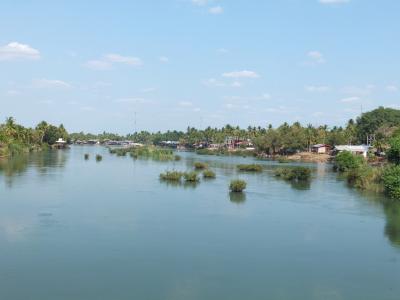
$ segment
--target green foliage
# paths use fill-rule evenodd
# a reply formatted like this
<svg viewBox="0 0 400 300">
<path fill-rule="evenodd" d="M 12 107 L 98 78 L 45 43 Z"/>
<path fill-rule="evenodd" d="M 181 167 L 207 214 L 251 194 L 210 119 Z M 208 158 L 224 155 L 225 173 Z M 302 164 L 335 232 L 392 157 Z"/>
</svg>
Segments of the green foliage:
<svg viewBox="0 0 400 300">
<path fill-rule="evenodd" d="M 134 158 L 143 158 L 157 160 L 162 161 L 177 160 L 177 156 L 173 152 L 171 149 L 165 149 L 153 146 L 144 146 L 143 147 L 139 147 L 117 148 L 110 148 L 109 151 L 111 154 L 115 154 L 118 156 L 125 156 L 129 153 L 130 156 Z"/>
<path fill-rule="evenodd" d="M 400 200 L 400 165 L 395 165 L 397 166 L 392 166 L 388 167 L 384 170 L 382 178 L 384 185 L 385 190 L 388 195 L 393 198 L 396 199 Z"/>
<path fill-rule="evenodd" d="M 230 181 L 229 190 L 232 192 L 241 192 L 246 189 L 247 185 L 247 183 L 243 180 L 237 179 Z"/>
<path fill-rule="evenodd" d="M 400 165 L 400 136 L 396 136 L 390 140 L 390 147 L 388 151 L 388 160 L 398 165 Z"/>
<path fill-rule="evenodd" d="M 343 151 L 336 155 L 334 167 L 334 170 L 341 172 L 345 172 L 351 170 L 361 167 L 365 162 L 364 158 L 360 156 L 355 155 L 348 151 Z"/>
<path fill-rule="evenodd" d="M 217 178 L 216 177 L 215 171 L 214 173 L 212 170 L 204 170 L 203 173 L 203 177 L 209 179 Z"/>
<path fill-rule="evenodd" d="M 193 171 L 191 172 L 187 172 L 183 174 L 183 176 L 186 182 L 198 182 L 200 180 L 197 173 Z"/>
<path fill-rule="evenodd" d="M 102 161 L 103 158 L 102 155 L 98 154 L 96 156 L 96 161 L 98 162 Z"/>
<path fill-rule="evenodd" d="M 194 168 L 197 170 L 207 169 L 208 168 L 208 164 L 201 162 L 195 162 L 194 164 Z"/>
<path fill-rule="evenodd" d="M 163 173 L 160 174 L 160 179 L 166 181 L 173 181 L 177 182 L 180 181 L 183 175 L 183 173 L 178 171 L 174 171 L 174 170 L 172 171 L 167 171 Z"/>
<path fill-rule="evenodd" d="M 275 175 L 276 177 L 280 177 L 286 180 L 293 181 L 306 181 L 310 179 L 311 177 L 311 170 L 308 168 L 298 166 L 300 167 L 293 167 L 277 168 L 275 171 Z"/>
<path fill-rule="evenodd" d="M 262 165 L 256 164 L 240 164 L 236 166 L 239 171 L 254 172 L 261 172 L 263 168 L 262 169 Z"/>
<path fill-rule="evenodd" d="M 278 160 L 279 163 L 288 163 L 291 161 L 289 160 L 288 159 L 284 157 L 280 157 Z"/>
<path fill-rule="evenodd" d="M 366 113 L 362 114 L 362 116 L 357 119 L 357 131 L 359 142 L 364 142 L 367 135 L 372 134 L 379 130 L 379 128 L 386 127 L 392 127 L 400 125 L 400 110 L 389 108 L 380 107 L 376 109 Z"/>
<path fill-rule="evenodd" d="M 84 159 L 87 160 L 89 159 L 89 154 L 85 153 L 87 154 L 84 154 Z"/>
<path fill-rule="evenodd" d="M 355 187 L 363 190 L 367 190 L 375 192 L 381 192 L 382 190 L 381 179 L 382 181 L 382 168 L 378 167 L 374 167 L 364 164 L 356 168 L 347 171 L 346 175 L 348 183 Z"/>
<path fill-rule="evenodd" d="M 177 155 L 175 155 L 174 158 L 175 161 L 180 161 L 181 160 L 181 156 Z"/>
</svg>

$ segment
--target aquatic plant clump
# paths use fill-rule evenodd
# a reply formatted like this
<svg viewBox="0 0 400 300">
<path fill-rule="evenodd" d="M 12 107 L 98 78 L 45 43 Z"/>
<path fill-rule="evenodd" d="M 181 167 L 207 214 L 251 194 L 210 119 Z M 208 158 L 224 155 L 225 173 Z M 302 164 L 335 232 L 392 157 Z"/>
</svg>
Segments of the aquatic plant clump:
<svg viewBox="0 0 400 300">
<path fill-rule="evenodd" d="M 89 159 L 89 154 L 84 154 L 84 159 L 87 160 Z"/>
<path fill-rule="evenodd" d="M 183 174 L 183 176 L 186 182 L 198 182 L 200 180 L 197 173 L 193 171 L 194 172 L 188 172 Z"/>
<path fill-rule="evenodd" d="M 194 165 L 195 169 L 199 170 L 203 169 L 207 169 L 208 168 L 208 164 L 201 162 L 195 162 Z"/>
<path fill-rule="evenodd" d="M 160 175 L 160 179 L 166 181 L 170 181 L 179 182 L 181 179 L 183 175 L 183 173 L 178 171 L 166 171 L 165 173 L 161 173 Z"/>
<path fill-rule="evenodd" d="M 110 148 L 109 152 L 118 156 L 125 156 L 129 153 L 130 156 L 134 158 L 144 158 L 162 161 L 177 160 L 181 158 L 175 154 L 174 156 L 174 152 L 170 149 L 164 149 L 153 146 L 146 146 L 142 147 L 138 147 L 118 148 Z"/>
<path fill-rule="evenodd" d="M 244 180 L 236 179 L 237 180 L 233 180 L 230 182 L 229 189 L 232 192 L 241 192 L 246 189 L 247 184 Z"/>
<path fill-rule="evenodd" d="M 257 164 L 241 164 L 237 166 L 237 168 L 239 171 L 254 172 L 261 172 L 262 170 L 262 166 Z"/>
<path fill-rule="evenodd" d="M 210 170 L 204 170 L 203 173 L 203 178 L 211 179 L 216 178 L 216 175 L 214 171 Z"/>
<path fill-rule="evenodd" d="M 306 181 L 310 179 L 311 177 L 311 171 L 309 168 L 303 167 L 289 167 L 285 168 L 277 168 L 275 171 L 275 176 L 277 177 L 281 177 L 282 179 L 289 180 Z"/>
<path fill-rule="evenodd" d="M 103 157 L 99 154 L 97 154 L 96 157 L 96 161 L 98 162 L 102 161 Z"/>
</svg>

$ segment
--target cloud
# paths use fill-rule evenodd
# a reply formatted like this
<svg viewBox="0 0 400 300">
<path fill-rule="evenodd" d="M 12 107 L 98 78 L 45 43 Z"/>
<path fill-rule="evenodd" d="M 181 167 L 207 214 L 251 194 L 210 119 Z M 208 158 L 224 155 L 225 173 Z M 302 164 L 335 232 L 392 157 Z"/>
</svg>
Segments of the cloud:
<svg viewBox="0 0 400 300">
<path fill-rule="evenodd" d="M 386 91 L 391 92 L 398 92 L 399 90 L 399 88 L 397 86 L 393 85 L 389 85 L 385 87 Z"/>
<path fill-rule="evenodd" d="M 40 59 L 40 52 L 37 50 L 26 44 L 22 44 L 17 42 L 12 42 L 4 46 L 0 46 L 0 61 L 23 60 L 35 60 Z"/>
<path fill-rule="evenodd" d="M 68 88 L 72 87 L 70 84 L 64 81 L 60 80 L 52 80 L 43 78 L 41 79 L 36 79 L 32 80 L 32 87 L 37 88 Z"/>
<path fill-rule="evenodd" d="M 191 1 L 194 5 L 203 6 L 207 5 L 210 1 L 208 0 L 191 0 Z"/>
<path fill-rule="evenodd" d="M 319 0 L 319 3 L 324 4 L 342 4 L 350 2 L 350 0 Z"/>
<path fill-rule="evenodd" d="M 120 63 L 134 66 L 138 66 L 142 65 L 142 62 L 140 58 L 128 56 L 124 56 L 117 54 L 108 54 L 104 56 L 105 60 L 114 63 Z"/>
<path fill-rule="evenodd" d="M 9 96 L 16 96 L 20 94 L 21 94 L 21 92 L 17 90 L 9 90 L 5 93 Z"/>
<path fill-rule="evenodd" d="M 209 78 L 211 79 L 204 80 L 203 83 L 204 85 L 212 87 L 223 87 L 227 85 L 225 83 L 218 80 L 214 78 Z"/>
<path fill-rule="evenodd" d="M 162 57 L 159 57 L 159 61 L 163 63 L 168 63 L 169 62 L 169 58 L 164 56 L 160 56 Z"/>
<path fill-rule="evenodd" d="M 94 70 L 108 70 L 112 68 L 112 64 L 110 62 L 99 60 L 90 60 L 84 65 L 87 67 Z"/>
<path fill-rule="evenodd" d="M 131 98 L 120 98 L 115 100 L 114 102 L 119 103 L 132 103 L 139 104 L 145 103 L 149 102 L 145 99 L 140 97 L 133 97 Z"/>
<path fill-rule="evenodd" d="M 236 71 L 224 73 L 222 75 L 223 77 L 232 78 L 258 78 L 259 76 L 256 72 L 252 71 L 245 70 L 241 71 Z"/>
<path fill-rule="evenodd" d="M 243 86 L 242 85 L 240 82 L 236 81 L 234 81 L 231 85 L 231 87 L 239 88 Z"/>
<path fill-rule="evenodd" d="M 364 86 L 348 86 L 343 88 L 342 91 L 345 94 L 351 95 L 354 96 L 354 95 L 359 96 L 363 96 L 370 95 L 373 91 L 375 88 L 375 86 L 371 84 Z"/>
<path fill-rule="evenodd" d="M 307 55 L 309 59 L 309 63 L 314 64 L 322 64 L 326 62 L 326 61 L 323 54 L 321 52 L 317 51 L 309 51 L 307 54 Z"/>
<path fill-rule="evenodd" d="M 131 66 L 136 66 L 134 67 L 140 66 L 143 64 L 141 59 L 136 57 L 130 56 L 123 56 L 119 54 L 115 54 L 111 53 L 112 54 L 107 54 L 102 57 L 102 59 L 94 60 L 89 60 L 85 65 L 85 66 L 94 70 L 107 70 L 111 69 L 114 64 L 123 64 Z"/>
<path fill-rule="evenodd" d="M 189 101 L 183 101 L 179 102 L 179 105 L 185 107 L 189 107 L 193 106 L 193 103 Z"/>
<path fill-rule="evenodd" d="M 222 14 L 223 12 L 223 8 L 220 6 L 217 6 L 209 8 L 209 13 L 214 14 Z"/>
<path fill-rule="evenodd" d="M 341 99 L 340 102 L 347 103 L 356 102 L 360 100 L 360 98 L 355 96 L 351 97 L 349 97 Z"/>
<path fill-rule="evenodd" d="M 217 48 L 217 53 L 222 54 L 220 55 L 228 53 L 230 51 L 227 49 L 223 48 L 219 48 L 218 50 Z"/>
<path fill-rule="evenodd" d="M 320 92 L 318 93 L 326 92 L 330 90 L 330 87 L 326 86 L 306 86 L 305 89 L 306 91 L 311 92 Z"/>
</svg>

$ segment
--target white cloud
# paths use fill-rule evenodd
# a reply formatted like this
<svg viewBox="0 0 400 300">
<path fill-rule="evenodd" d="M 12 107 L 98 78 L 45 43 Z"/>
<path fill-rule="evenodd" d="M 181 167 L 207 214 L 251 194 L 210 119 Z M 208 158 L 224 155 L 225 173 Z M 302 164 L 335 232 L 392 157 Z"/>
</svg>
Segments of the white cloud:
<svg viewBox="0 0 400 300">
<path fill-rule="evenodd" d="M 256 72 L 252 71 L 245 70 L 241 71 L 236 71 L 224 73 L 222 75 L 223 77 L 232 78 L 258 78 L 259 76 Z"/>
<path fill-rule="evenodd" d="M 346 94 L 354 96 L 363 96 L 370 95 L 373 91 L 375 88 L 375 86 L 371 84 L 364 86 L 348 86 L 343 88 L 342 91 L 345 95 Z"/>
<path fill-rule="evenodd" d="M 193 106 L 193 103 L 189 101 L 183 101 L 179 102 L 179 105 L 185 107 L 189 107 Z"/>
<path fill-rule="evenodd" d="M 194 5 L 203 6 L 207 5 L 210 1 L 208 0 L 191 0 L 191 1 Z"/>
<path fill-rule="evenodd" d="M 350 0 L 319 0 L 319 3 L 324 4 L 342 4 L 350 2 Z"/>
<path fill-rule="evenodd" d="M 7 95 L 11 96 L 15 96 L 21 94 L 20 91 L 16 90 L 8 90 L 7 93 Z"/>
<path fill-rule="evenodd" d="M 146 99 L 139 97 L 133 97 L 131 98 L 124 98 L 116 99 L 115 102 L 120 103 L 140 103 L 140 104 L 148 102 L 146 100 Z"/>
<path fill-rule="evenodd" d="M 399 88 L 397 86 L 393 85 L 388 85 L 387 87 L 386 85 L 386 90 L 389 92 L 398 92 L 399 90 Z"/>
<path fill-rule="evenodd" d="M 110 62 L 99 60 L 90 60 L 84 65 L 87 67 L 94 70 L 108 70 L 112 68 L 112 64 Z"/>
<path fill-rule="evenodd" d="M 203 82 L 204 85 L 212 87 L 222 87 L 226 86 L 226 84 L 214 78 L 209 78 L 211 79 L 208 79 L 204 81 Z"/>
<path fill-rule="evenodd" d="M 309 58 L 311 63 L 314 64 L 322 64 L 326 62 L 326 61 L 323 54 L 321 52 L 317 51 L 309 51 L 307 54 L 308 58 Z"/>
<path fill-rule="evenodd" d="M 271 95 L 267 93 L 264 93 L 261 97 L 261 99 L 266 99 L 266 100 L 271 98 Z"/>
<path fill-rule="evenodd" d="M 305 89 L 306 91 L 311 92 L 320 92 L 320 93 L 329 91 L 330 89 L 330 87 L 326 86 L 306 86 Z"/>
<path fill-rule="evenodd" d="M 94 60 L 89 60 L 85 65 L 85 66 L 94 70 L 107 70 L 111 69 L 113 65 L 118 63 L 121 64 L 125 64 L 131 66 L 141 66 L 142 62 L 140 58 L 135 57 L 131 56 L 123 56 L 119 54 L 105 54 L 102 59 Z"/>
<path fill-rule="evenodd" d="M 214 14 L 222 14 L 223 12 L 223 8 L 220 6 L 217 6 L 209 8 L 209 13 Z"/>
<path fill-rule="evenodd" d="M 229 52 L 229 50 L 224 48 L 219 48 L 218 50 L 217 48 L 217 53 L 221 54 L 225 54 Z"/>
<path fill-rule="evenodd" d="M 160 56 L 162 57 L 159 57 L 159 61 L 163 63 L 168 63 L 169 62 L 169 58 L 164 56 Z"/>
<path fill-rule="evenodd" d="M 138 66 L 142 65 L 142 62 L 140 58 L 128 56 L 124 56 L 117 54 L 108 54 L 104 56 L 105 60 L 114 63 L 121 63 L 134 66 Z"/>
<path fill-rule="evenodd" d="M 239 88 L 243 86 L 242 85 L 240 82 L 236 81 L 234 81 L 231 85 L 231 87 Z"/>
<path fill-rule="evenodd" d="M 348 103 L 355 102 L 359 101 L 360 99 L 359 97 L 353 96 L 354 97 L 349 97 L 341 99 L 340 101 L 344 103 Z"/>
<path fill-rule="evenodd" d="M 42 78 L 43 79 L 36 79 L 32 80 L 32 87 L 37 88 L 70 88 L 71 86 L 70 84 L 64 81 L 60 80 L 54 80 Z"/>
<path fill-rule="evenodd" d="M 40 52 L 37 50 L 26 44 L 22 44 L 17 42 L 12 42 L 4 46 L 0 46 L 0 61 L 23 60 L 35 60 L 40 59 Z"/>
</svg>

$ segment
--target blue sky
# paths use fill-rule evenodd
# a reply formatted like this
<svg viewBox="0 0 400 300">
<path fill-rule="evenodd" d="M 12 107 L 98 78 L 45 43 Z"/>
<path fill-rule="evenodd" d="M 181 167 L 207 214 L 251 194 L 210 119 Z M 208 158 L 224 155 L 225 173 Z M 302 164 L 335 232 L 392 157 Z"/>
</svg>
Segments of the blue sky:
<svg viewBox="0 0 400 300">
<path fill-rule="evenodd" d="M 15 1 L 3 2 L 0 12 L 0 120 L 12 115 L 22 124 L 32 126 L 42 120 L 64 124 L 69 131 L 113 132 L 126 133 L 134 131 L 134 112 L 138 130 L 151 130 L 184 129 L 188 126 L 202 127 L 229 124 L 244 126 L 278 125 L 285 121 L 315 124 L 343 125 L 348 119 L 380 105 L 400 108 L 400 17 L 400 0 L 304 0 L 256 1 L 235 0 L 73 1 Z"/>
</svg>

